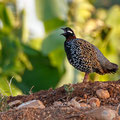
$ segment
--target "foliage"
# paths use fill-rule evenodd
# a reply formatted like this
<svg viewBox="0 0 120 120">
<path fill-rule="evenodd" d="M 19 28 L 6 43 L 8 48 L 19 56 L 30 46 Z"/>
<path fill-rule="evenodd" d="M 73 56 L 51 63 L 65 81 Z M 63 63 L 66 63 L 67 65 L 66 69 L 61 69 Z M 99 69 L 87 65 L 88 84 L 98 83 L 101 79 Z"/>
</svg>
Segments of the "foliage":
<svg viewBox="0 0 120 120">
<path fill-rule="evenodd" d="M 120 15 L 119 13 L 120 9 L 119 5 L 110 6 L 109 9 L 101 8 L 97 6 L 99 6 L 96 1 L 90 0 L 75 0 L 71 1 L 59 0 L 36 0 L 36 12 L 39 19 L 43 22 L 45 29 L 45 34 L 44 38 L 30 38 L 30 34 L 28 29 L 26 25 L 26 11 L 17 12 L 16 2 L 15 0 L 10 2 L 8 1 L 4 1 L 0 2 L 0 88 L 3 94 L 11 95 L 8 82 L 9 83 L 11 78 L 14 77 L 11 84 L 12 94 L 15 95 L 24 93 L 28 93 L 32 86 L 34 85 L 33 92 L 37 91 L 41 89 L 47 89 L 51 87 L 55 88 L 56 86 L 60 86 L 65 83 L 70 82 L 74 82 L 79 79 L 79 82 L 83 78 L 81 72 L 77 72 L 70 66 L 66 60 L 64 49 L 64 37 L 60 36 L 61 32 L 60 27 L 65 26 L 69 26 L 73 28 L 77 36 L 87 40 L 97 46 L 109 60 L 116 63 L 120 65 L 120 46 L 119 48 L 120 40 Z M 119 79 L 120 70 L 117 74 L 111 75 L 99 76 L 95 74 L 92 74 L 91 77 L 92 80 L 99 80 L 103 81 L 108 80 L 115 80 Z"/>
<path fill-rule="evenodd" d="M 8 110 L 9 109 L 9 105 L 7 103 L 8 97 L 1 94 L 0 95 L 0 112 L 3 112 Z"/>
<path fill-rule="evenodd" d="M 0 56 L 0 73 L 1 71 L 0 78 L 0 86 L 1 90 L 9 95 L 10 95 L 10 91 L 8 82 L 10 78 L 14 76 L 14 78 L 11 86 L 12 88 L 13 95 L 21 94 L 21 90 L 26 93 L 29 92 L 30 88 L 35 85 L 35 90 L 33 89 L 34 91 L 38 91 L 40 89 L 46 89 L 50 87 L 55 87 L 60 78 L 64 71 L 64 68 L 61 69 L 61 73 L 55 66 L 57 65 L 52 65 L 52 63 L 47 55 L 43 55 L 42 52 L 39 51 L 32 48 L 26 44 L 25 43 L 23 35 L 24 34 L 24 29 L 23 25 L 24 17 L 18 17 L 20 16 L 24 16 L 24 10 L 22 13 L 18 14 L 17 18 L 16 18 L 11 9 L 8 10 L 8 6 L 3 4 L 0 4 L 1 10 L 1 20 L 3 23 L 3 27 L 0 31 L 0 43 L 1 47 Z M 58 66 L 61 66 L 63 60 L 61 58 L 60 63 L 60 65 L 58 61 Z M 51 51 L 51 59 L 55 58 L 54 57 Z M 61 50 L 58 49 L 58 53 L 61 53 Z M 16 20 L 14 19 L 18 19 L 18 21 L 14 21 Z M 57 64 L 55 63 L 53 62 L 53 64 Z M 18 25 L 16 25 L 17 23 L 18 22 Z M 47 41 L 47 36 L 46 39 Z M 44 49 L 43 52 L 44 54 Z"/>
<path fill-rule="evenodd" d="M 72 85 L 64 85 L 64 87 L 65 91 L 69 94 L 67 95 L 73 94 L 71 93 L 75 90 L 74 89 Z"/>
</svg>

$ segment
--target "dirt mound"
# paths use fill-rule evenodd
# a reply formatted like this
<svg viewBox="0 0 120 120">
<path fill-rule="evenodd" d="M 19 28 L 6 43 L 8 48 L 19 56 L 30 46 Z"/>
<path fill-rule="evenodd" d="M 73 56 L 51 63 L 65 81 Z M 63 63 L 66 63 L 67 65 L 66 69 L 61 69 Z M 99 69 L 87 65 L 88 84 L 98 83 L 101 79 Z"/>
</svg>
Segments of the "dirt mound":
<svg viewBox="0 0 120 120">
<path fill-rule="evenodd" d="M 112 118 L 117 119 L 117 118 L 111 116 L 115 116 L 118 111 L 117 112 L 117 108 L 120 103 L 120 80 L 116 81 L 110 82 L 96 82 L 90 83 L 92 82 L 66 85 L 63 86 L 54 90 L 50 88 L 49 90 L 41 90 L 40 92 L 34 93 L 30 95 L 18 96 L 14 97 L 10 97 L 8 101 L 7 100 L 8 104 L 17 100 L 22 101 L 10 107 L 10 110 L 0 113 L 0 120 L 23 120 L 21 119 L 30 120 L 59 120 L 63 119 L 88 120 L 99 120 L 99 118 L 93 113 L 98 113 L 98 117 L 100 112 L 101 113 L 103 118 L 103 114 L 102 111 L 106 110 L 109 114 L 109 111 L 114 114 L 110 116 L 110 117 L 109 120 L 112 120 Z M 17 106 L 21 104 L 32 100 L 40 100 L 43 104 L 46 107 L 43 109 L 34 107 L 30 108 L 32 107 L 17 108 Z M 113 113 L 116 112 L 115 114 Z"/>
</svg>

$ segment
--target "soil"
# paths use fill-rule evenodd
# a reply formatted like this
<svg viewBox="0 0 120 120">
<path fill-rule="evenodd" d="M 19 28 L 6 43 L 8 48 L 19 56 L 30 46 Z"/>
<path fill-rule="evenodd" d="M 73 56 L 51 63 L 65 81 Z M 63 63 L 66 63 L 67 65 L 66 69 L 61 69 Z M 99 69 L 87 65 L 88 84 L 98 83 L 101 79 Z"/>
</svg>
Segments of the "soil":
<svg viewBox="0 0 120 120">
<path fill-rule="evenodd" d="M 116 110 L 118 105 L 120 104 L 120 80 L 116 81 L 102 82 L 91 82 L 85 83 L 71 84 L 63 86 L 54 90 L 51 88 L 48 90 L 42 90 L 36 93 L 35 93 L 28 95 L 22 95 L 14 97 L 10 96 L 7 102 L 8 104 L 16 100 L 20 100 L 23 103 L 32 100 L 40 100 L 45 106 L 45 108 L 44 109 L 36 108 L 24 108 L 16 109 L 16 107 L 20 104 L 17 104 L 11 107 L 8 111 L 0 113 L 0 120 L 45 120 L 96 120 L 96 119 L 93 114 L 93 116 L 89 114 L 85 114 L 94 108 L 91 107 L 86 109 L 78 109 L 67 104 L 67 103 L 73 99 L 80 103 L 87 103 L 88 100 L 93 97 L 98 98 L 96 91 L 100 89 L 107 90 L 109 91 L 110 97 L 106 99 L 100 98 L 99 97 L 100 102 L 100 106 L 105 107 L 112 108 L 110 109 Z M 57 105 L 53 104 L 56 102 L 60 103 L 60 106 L 59 104 Z"/>
</svg>

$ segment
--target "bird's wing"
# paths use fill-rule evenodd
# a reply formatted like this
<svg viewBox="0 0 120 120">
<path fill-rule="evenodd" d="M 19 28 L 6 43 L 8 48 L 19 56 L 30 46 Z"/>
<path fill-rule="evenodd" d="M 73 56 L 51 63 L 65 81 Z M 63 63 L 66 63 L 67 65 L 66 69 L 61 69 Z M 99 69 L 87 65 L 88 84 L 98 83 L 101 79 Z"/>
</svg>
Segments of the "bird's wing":
<svg viewBox="0 0 120 120">
<path fill-rule="evenodd" d="M 82 39 L 78 39 L 77 41 L 76 39 L 77 44 L 79 44 L 81 50 L 81 54 L 84 60 L 88 66 L 92 67 L 93 72 L 96 72 L 100 74 L 103 74 L 103 71 L 99 61 L 98 62 L 98 58 L 97 53 L 95 49 L 96 47 L 90 43 Z"/>
<path fill-rule="evenodd" d="M 96 49 L 97 58 L 104 72 L 104 74 L 107 73 L 115 73 L 118 69 L 118 65 L 115 64 L 110 62 L 101 52 L 99 49 L 94 46 L 95 51 Z"/>
</svg>

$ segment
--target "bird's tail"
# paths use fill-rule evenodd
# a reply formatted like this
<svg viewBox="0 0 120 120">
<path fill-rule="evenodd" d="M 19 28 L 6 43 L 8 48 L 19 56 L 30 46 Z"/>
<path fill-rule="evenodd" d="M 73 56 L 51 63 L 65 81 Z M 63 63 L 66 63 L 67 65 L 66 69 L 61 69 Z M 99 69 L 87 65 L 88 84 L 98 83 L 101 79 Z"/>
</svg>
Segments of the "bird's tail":
<svg viewBox="0 0 120 120">
<path fill-rule="evenodd" d="M 118 65 L 110 62 L 109 65 L 105 66 L 103 69 L 104 73 L 115 73 L 118 69 Z"/>
</svg>

